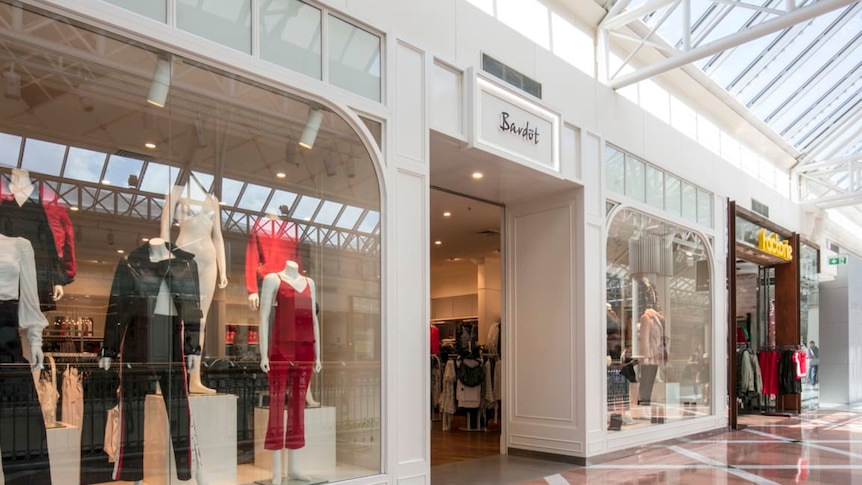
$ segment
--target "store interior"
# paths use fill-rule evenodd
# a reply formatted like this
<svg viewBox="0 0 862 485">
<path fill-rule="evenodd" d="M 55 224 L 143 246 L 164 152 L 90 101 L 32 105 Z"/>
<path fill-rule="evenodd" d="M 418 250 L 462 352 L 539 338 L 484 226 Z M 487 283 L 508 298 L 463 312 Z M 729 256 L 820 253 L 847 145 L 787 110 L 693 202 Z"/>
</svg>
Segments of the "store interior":
<svg viewBox="0 0 862 485">
<path fill-rule="evenodd" d="M 502 295 L 501 234 L 503 211 L 501 206 L 439 189 L 431 190 L 430 256 L 431 310 L 430 332 L 431 350 L 431 462 L 434 466 L 499 454 L 502 413 L 502 391 L 501 312 Z"/>
</svg>

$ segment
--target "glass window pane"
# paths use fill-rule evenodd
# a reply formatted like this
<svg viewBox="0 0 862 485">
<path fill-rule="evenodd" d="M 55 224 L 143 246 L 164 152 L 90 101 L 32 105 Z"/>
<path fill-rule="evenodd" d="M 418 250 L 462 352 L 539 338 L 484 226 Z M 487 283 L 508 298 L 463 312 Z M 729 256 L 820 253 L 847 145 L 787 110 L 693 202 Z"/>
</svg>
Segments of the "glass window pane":
<svg viewBox="0 0 862 485">
<path fill-rule="evenodd" d="M 627 155 L 625 158 L 626 176 L 625 183 L 626 190 L 625 191 L 626 195 L 638 201 L 645 201 L 644 176 L 644 163 L 636 158 Z"/>
<path fill-rule="evenodd" d="M 712 194 L 703 190 L 699 189 L 697 191 L 697 217 L 698 223 L 707 226 L 712 226 Z"/>
<path fill-rule="evenodd" d="M 663 209 L 664 207 L 664 173 L 660 170 L 647 164 L 646 171 L 646 195 L 647 203 L 658 208 Z"/>
<path fill-rule="evenodd" d="M 336 224 L 337 227 L 344 229 L 352 229 L 354 228 L 359 217 L 364 210 L 357 207 L 351 206 L 347 206 L 339 219 Z"/>
<path fill-rule="evenodd" d="M 306 221 L 310 221 L 321 200 L 310 196 L 302 196 L 293 215 L 293 218 Z"/>
<path fill-rule="evenodd" d="M 354 26 L 338 18 L 329 16 L 329 82 L 334 85 L 376 101 L 381 101 L 381 42 L 378 36 Z"/>
<path fill-rule="evenodd" d="M 206 173 L 197 171 L 193 171 L 192 174 L 197 179 L 197 183 L 194 185 L 199 187 L 201 191 L 211 192 L 214 179 L 213 175 Z"/>
<path fill-rule="evenodd" d="M 130 176 L 139 177 L 143 164 L 142 160 L 113 155 L 108 158 L 108 164 L 104 179 L 101 182 L 107 185 L 113 185 L 123 187 L 133 185 L 129 183 Z M 72 153 L 70 149 L 70 162 Z M 69 169 L 67 164 L 67 174 Z"/>
<path fill-rule="evenodd" d="M 276 190 L 265 211 L 267 213 L 285 215 L 289 213 L 289 210 L 292 206 L 297 196 L 294 193 L 281 190 Z"/>
<path fill-rule="evenodd" d="M 668 212 L 674 215 L 681 216 L 681 193 L 680 180 L 672 175 L 666 174 L 665 177 L 665 207 Z"/>
<path fill-rule="evenodd" d="M 621 194 L 625 194 L 624 185 L 625 178 L 624 161 L 624 153 L 612 147 L 608 146 L 605 150 L 605 186 L 609 191 Z"/>
<path fill-rule="evenodd" d="M 260 22 L 261 26 L 260 41 L 261 58 L 317 79 L 322 79 L 321 23 L 322 15 L 320 10 L 298 0 L 272 0 L 261 5 Z"/>
<path fill-rule="evenodd" d="M 682 184 L 682 216 L 687 220 L 697 222 L 697 189 L 693 186 L 684 182 Z"/>
<path fill-rule="evenodd" d="M 236 180 L 225 178 L 222 182 L 222 201 L 225 205 L 232 206 L 236 204 L 238 196 L 244 184 Z"/>
<path fill-rule="evenodd" d="M 268 198 L 272 190 L 271 188 L 253 184 L 247 184 L 241 200 L 237 205 L 239 208 L 257 211 L 265 207 Z"/>
<path fill-rule="evenodd" d="M 22 164 L 22 168 L 35 172 L 56 176 L 60 174 L 66 149 L 66 146 L 39 140 L 27 138 L 25 142 Z M 104 154 L 102 156 L 104 160 Z"/>
<path fill-rule="evenodd" d="M 0 133 L 0 164 L 12 167 L 17 167 L 18 162 L 21 149 L 21 137 L 4 133 Z"/>
<path fill-rule="evenodd" d="M 160 22 L 165 23 L 167 9 L 165 0 L 148 0 L 144 1 L 138 0 L 106 0 L 107 2 Z"/>
<path fill-rule="evenodd" d="M 142 191 L 156 193 L 160 195 L 167 194 L 177 177 L 179 173 L 179 169 L 165 165 L 153 162 L 148 162 L 146 168 L 144 176 L 140 186 Z"/>
<path fill-rule="evenodd" d="M 178 28 L 240 51 L 251 54 L 251 0 L 177 0 L 176 12 Z"/>
<path fill-rule="evenodd" d="M 374 233 L 376 228 L 379 221 L 379 213 L 375 211 L 369 211 L 358 228 L 359 231 L 369 233 Z"/>
<path fill-rule="evenodd" d="M 65 169 L 64 176 L 71 178 L 88 182 L 99 183 L 103 168 L 108 154 L 79 148 L 71 147 L 69 151 Z"/>
<path fill-rule="evenodd" d="M 314 221 L 316 223 L 330 226 L 337 216 L 343 204 L 330 201 L 325 201 L 321 207 Z"/>
</svg>

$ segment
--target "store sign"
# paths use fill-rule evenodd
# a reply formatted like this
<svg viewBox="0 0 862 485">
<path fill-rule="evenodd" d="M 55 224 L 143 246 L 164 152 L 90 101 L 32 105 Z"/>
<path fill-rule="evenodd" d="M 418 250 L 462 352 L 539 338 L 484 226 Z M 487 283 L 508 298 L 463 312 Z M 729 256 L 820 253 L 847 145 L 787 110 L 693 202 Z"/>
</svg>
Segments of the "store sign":
<svg viewBox="0 0 862 485">
<path fill-rule="evenodd" d="M 477 76 L 472 94 L 473 100 L 471 145 L 528 166 L 559 172 L 560 168 L 559 130 L 560 124 L 560 116 L 548 110 L 533 101 L 512 92 L 481 76 Z"/>
<path fill-rule="evenodd" d="M 828 261 L 829 265 L 836 265 L 847 264 L 847 257 L 830 257 Z"/>
<path fill-rule="evenodd" d="M 762 251 L 788 261 L 792 260 L 792 248 L 787 240 L 780 241 L 776 233 L 772 233 L 768 236 L 766 229 L 762 229 L 758 232 L 757 247 Z"/>
</svg>

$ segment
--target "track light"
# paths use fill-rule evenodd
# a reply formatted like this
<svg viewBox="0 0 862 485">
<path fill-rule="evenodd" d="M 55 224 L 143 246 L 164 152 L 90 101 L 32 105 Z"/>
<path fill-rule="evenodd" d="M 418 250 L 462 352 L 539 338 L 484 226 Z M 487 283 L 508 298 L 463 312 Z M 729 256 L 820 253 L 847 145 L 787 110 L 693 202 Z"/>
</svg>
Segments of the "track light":
<svg viewBox="0 0 862 485">
<path fill-rule="evenodd" d="M 298 145 L 307 149 L 311 149 L 313 146 L 322 120 L 323 114 L 319 109 L 314 108 L 310 112 L 303 132 Z"/>
<path fill-rule="evenodd" d="M 3 75 L 5 83 L 4 93 L 4 97 L 10 99 L 17 100 L 21 99 L 21 79 L 19 74 L 14 69 L 14 65 L 10 65 L 9 70 L 4 72 Z"/>
<path fill-rule="evenodd" d="M 296 143 L 292 140 L 288 140 L 285 147 L 285 162 L 292 165 L 299 166 L 299 161 L 297 155 L 297 147 Z"/>
<path fill-rule="evenodd" d="M 327 175 L 332 176 L 336 175 L 336 165 L 333 159 L 331 154 L 326 154 L 323 159 L 323 163 L 325 167 Z"/>
<path fill-rule="evenodd" d="M 94 111 L 94 106 L 92 98 L 88 92 L 83 88 L 79 87 L 77 90 L 77 94 L 79 101 L 80 106 L 82 110 L 86 112 L 90 112 Z"/>
<path fill-rule="evenodd" d="M 208 142 L 204 126 L 199 113 L 195 117 L 194 125 L 198 146 L 202 148 L 207 146 Z"/>
<path fill-rule="evenodd" d="M 172 71 L 171 57 L 158 57 L 149 92 L 147 102 L 152 105 L 162 108 L 165 105 L 170 87 Z"/>
</svg>

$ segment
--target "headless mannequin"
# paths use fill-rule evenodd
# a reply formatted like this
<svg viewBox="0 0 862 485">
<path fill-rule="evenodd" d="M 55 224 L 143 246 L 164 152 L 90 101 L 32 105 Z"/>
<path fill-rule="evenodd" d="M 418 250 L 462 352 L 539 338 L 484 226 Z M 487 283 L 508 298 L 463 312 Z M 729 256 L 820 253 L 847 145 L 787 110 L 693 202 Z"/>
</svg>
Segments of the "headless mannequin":
<svg viewBox="0 0 862 485">
<path fill-rule="evenodd" d="M 312 309 L 316 308 L 315 288 L 313 280 L 299 274 L 299 268 L 297 263 L 293 261 L 287 261 L 284 270 L 278 273 L 271 273 L 264 278 L 261 289 L 260 314 L 260 347 L 261 357 L 260 368 L 265 372 L 269 373 L 270 369 L 269 351 L 270 329 L 270 314 L 273 310 L 273 304 L 276 300 L 276 294 L 282 281 L 288 284 L 297 292 L 303 292 L 307 287 L 311 296 L 311 305 Z M 287 449 L 287 458 L 288 464 L 286 476 L 291 479 L 306 481 L 311 481 L 310 477 L 301 471 L 295 456 L 295 450 Z M 319 373 L 322 366 L 320 359 L 320 343 L 319 322 L 316 314 L 313 309 L 314 354 L 313 372 Z M 284 449 L 280 450 L 272 450 L 272 468 L 273 474 L 272 485 L 281 485 L 283 475 L 282 466 Z"/>
<path fill-rule="evenodd" d="M 152 238 L 149 240 L 150 260 L 154 262 L 163 261 L 171 258 L 172 256 L 165 243 L 165 240 L 161 238 Z M 186 357 L 186 363 L 187 369 L 191 372 L 198 363 L 199 356 L 190 355 Z M 99 369 L 109 370 L 112 364 L 112 357 L 101 357 L 98 362 Z M 205 483 L 199 468 L 195 474 L 195 478 L 198 485 L 204 485 Z M 143 485 L 143 480 L 138 480 L 133 483 L 136 485 Z M 196 464 L 200 467 L 200 461 Z"/>
<path fill-rule="evenodd" d="M 216 285 L 221 289 L 227 287 L 225 252 L 220 220 L 220 212 L 218 200 L 213 195 L 207 194 L 205 200 L 200 203 L 201 207 L 199 212 L 193 215 L 183 214 L 180 219 L 180 231 L 176 243 L 177 247 L 193 254 L 199 268 L 198 272 L 202 314 L 199 338 L 199 345 L 203 348 L 205 340 L 206 319 L 213 297 Z M 167 198 L 161 220 L 161 237 L 169 240 L 170 230 L 177 204 L 190 205 L 188 185 L 176 185 Z M 202 368 L 199 364 L 200 356 L 194 356 L 197 362 L 189 373 L 189 392 L 195 394 L 215 394 L 216 391 L 203 385 L 200 374 Z M 186 197 L 182 195 L 186 190 Z"/>
<path fill-rule="evenodd" d="M 28 170 L 19 169 L 13 169 L 9 187 L 10 191 L 13 195 L 15 200 L 19 207 L 24 205 L 31 195 L 35 187 L 32 183 Z M 62 285 L 54 285 L 52 297 L 54 301 L 58 301 L 64 297 L 64 291 Z"/>
<path fill-rule="evenodd" d="M 253 293 L 248 295 L 248 305 L 251 310 L 256 311 L 260 309 L 261 303 L 259 293 Z M 306 406 L 311 408 L 320 407 L 320 403 L 315 400 L 310 386 L 309 386 L 306 393 Z M 279 220 L 279 216 L 269 212 L 266 217 L 273 220 Z M 261 346 L 261 351 L 263 355 L 263 350 Z M 298 264 L 296 270 L 298 273 Z M 291 261 L 291 263 L 296 264 L 296 263 Z"/>
</svg>

